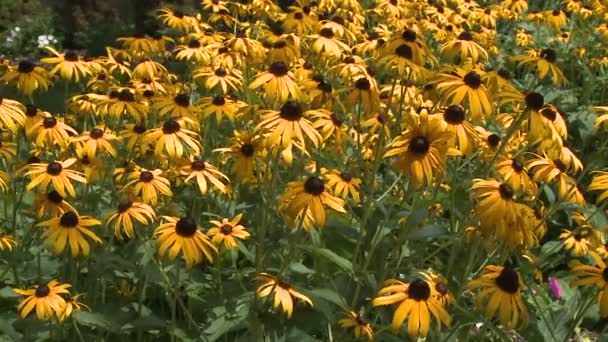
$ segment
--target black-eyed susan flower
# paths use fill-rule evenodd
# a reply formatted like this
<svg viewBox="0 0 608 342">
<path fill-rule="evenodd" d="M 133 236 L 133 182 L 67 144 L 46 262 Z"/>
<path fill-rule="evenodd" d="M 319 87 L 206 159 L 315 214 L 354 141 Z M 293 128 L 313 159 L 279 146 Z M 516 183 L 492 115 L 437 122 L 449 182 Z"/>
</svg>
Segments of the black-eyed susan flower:
<svg viewBox="0 0 608 342">
<path fill-rule="evenodd" d="M 198 21 L 195 17 L 189 16 L 180 11 L 169 9 L 171 8 L 163 8 L 158 11 L 158 17 L 167 27 L 183 31 L 184 32 L 189 32 L 193 30 L 197 25 Z M 133 50 L 144 52 L 153 52 L 148 49 L 143 49 L 147 46 L 142 46 L 141 48 Z M 129 47 L 134 48 L 134 45 Z"/>
<path fill-rule="evenodd" d="M 587 255 L 594 246 L 599 239 L 596 235 L 597 234 L 592 228 L 584 226 L 574 231 L 571 231 L 567 229 L 563 229 L 559 237 L 563 241 L 564 247 L 569 252 L 574 256 L 580 256 Z"/>
<path fill-rule="evenodd" d="M 78 149 L 82 150 L 89 156 L 93 157 L 106 151 L 112 156 L 116 156 L 116 151 L 111 142 L 119 139 L 109 129 L 102 127 L 94 127 L 94 128 L 78 137 L 72 139 L 72 142 L 76 143 Z"/>
<path fill-rule="evenodd" d="M 162 80 L 166 80 L 170 79 L 168 71 L 164 65 L 151 59 L 146 57 L 147 58 L 142 59 L 138 64 L 134 66 L 133 71 L 133 77 L 135 78 L 144 80 L 145 79 L 153 80 L 158 78 Z"/>
<path fill-rule="evenodd" d="M 41 283 L 33 288 L 27 289 L 13 289 L 16 293 L 22 296 L 27 296 L 19 304 L 17 308 L 21 318 L 24 319 L 32 312 L 36 313 L 37 318 L 43 320 L 58 317 L 63 311 L 65 309 L 66 303 L 62 295 L 69 295 L 70 284 L 63 284 L 55 280 L 53 280 L 47 283 Z"/>
<path fill-rule="evenodd" d="M 354 177 L 352 173 L 348 171 L 332 170 L 328 170 L 322 169 L 321 172 L 326 184 L 333 192 L 337 196 L 343 199 L 346 199 L 351 196 L 353 200 L 358 203 L 360 200 L 359 188 L 362 182 L 360 178 Z"/>
<path fill-rule="evenodd" d="M 312 306 L 313 304 L 310 298 L 302 294 L 292 287 L 291 282 L 286 278 L 282 276 L 276 277 L 266 273 L 260 273 L 256 275 L 256 279 L 262 283 L 258 288 L 255 295 L 260 298 L 264 298 L 274 294 L 273 306 L 275 310 L 280 307 L 286 314 L 288 319 L 293 315 L 294 301 L 297 299 Z"/>
<path fill-rule="evenodd" d="M 234 136 L 230 139 L 231 143 L 230 147 L 220 148 L 213 150 L 219 152 L 232 159 L 232 165 L 230 169 L 231 174 L 234 174 L 239 181 L 250 181 L 255 179 L 258 162 L 256 162 L 260 154 L 263 154 L 264 150 L 260 136 L 250 132 L 246 132 L 234 131 Z"/>
<path fill-rule="evenodd" d="M 186 92 L 181 92 L 174 96 L 169 95 L 165 96 L 159 98 L 153 103 L 152 108 L 158 110 L 160 116 L 164 117 L 166 116 L 179 118 L 183 117 L 192 118 L 196 117 L 197 108 L 190 103 L 190 95 Z"/>
<path fill-rule="evenodd" d="M 313 123 L 306 117 L 318 111 L 314 110 L 305 111 L 302 107 L 301 103 L 297 101 L 289 100 L 282 105 L 280 111 L 272 110 L 260 111 L 261 120 L 257 128 L 268 135 L 268 140 L 269 146 L 285 149 L 291 146 L 293 140 L 302 150 L 306 152 L 306 140 L 309 140 L 317 148 L 322 141 L 322 137 L 313 126 Z"/>
<path fill-rule="evenodd" d="M 443 113 L 437 113 L 442 116 L 445 126 L 446 131 L 450 133 L 451 137 L 449 146 L 457 148 L 464 156 L 470 156 L 473 152 L 475 148 L 480 142 L 481 138 L 478 132 L 476 131 L 474 126 L 467 120 L 465 110 L 461 105 L 450 105 L 443 110 Z"/>
<path fill-rule="evenodd" d="M 497 163 L 495 167 L 498 175 L 516 192 L 522 191 L 531 195 L 536 193 L 537 189 L 536 183 L 531 179 L 528 173 L 524 162 L 519 159 L 515 158 L 513 159 L 506 159 Z"/>
<path fill-rule="evenodd" d="M 443 305 L 438 299 L 435 292 L 435 287 L 433 283 L 423 279 L 418 278 L 409 283 L 405 283 L 395 279 L 387 280 L 382 288 L 372 302 L 372 306 L 396 305 L 391 326 L 393 333 L 398 333 L 402 325 L 407 318 L 408 322 L 407 327 L 409 338 L 426 337 L 429 331 L 432 317 L 438 322 L 439 326 L 442 324 L 450 325 L 450 317 Z"/>
<path fill-rule="evenodd" d="M 608 290 L 607 286 L 608 282 L 608 272 L 605 261 L 595 252 L 591 251 L 589 254 L 595 262 L 595 266 L 587 265 L 583 264 L 576 260 L 570 263 L 570 269 L 577 275 L 579 279 L 571 281 L 570 286 L 587 286 L 591 285 L 600 289 L 597 297 L 600 309 L 600 317 L 604 318 L 608 317 Z"/>
<path fill-rule="evenodd" d="M 468 60 L 469 58 L 472 63 L 482 62 L 488 59 L 488 55 L 485 49 L 473 40 L 474 37 L 472 32 L 464 31 L 458 35 L 455 39 L 448 41 L 441 46 L 441 53 L 453 60 L 457 58 L 462 63 Z"/>
<path fill-rule="evenodd" d="M 436 78 L 436 89 L 443 96 L 443 101 L 447 104 L 462 104 L 466 103 L 469 109 L 471 116 L 474 121 L 481 121 L 488 117 L 493 113 L 494 109 L 491 96 L 482 79 L 483 72 L 470 68 L 453 68 L 446 72 L 439 73 Z"/>
<path fill-rule="evenodd" d="M 115 212 L 114 212 L 106 219 L 106 225 L 113 225 L 114 229 L 114 236 L 121 241 L 125 236 L 129 239 L 135 238 L 134 220 L 144 225 L 147 225 L 155 220 L 156 215 L 152 207 L 144 203 L 134 202 L 128 199 L 120 201 Z"/>
<path fill-rule="evenodd" d="M 165 257 L 170 261 L 175 260 L 178 254 L 182 254 L 188 268 L 205 261 L 211 263 L 217 253 L 217 249 L 205 234 L 198 228 L 194 219 L 186 216 L 180 218 L 169 216 L 162 216 L 164 222 L 155 230 L 154 235 L 157 241 L 158 253 L 161 257 Z"/>
<path fill-rule="evenodd" d="M 44 92 L 47 91 L 51 83 L 49 76 L 46 70 L 32 61 L 30 60 L 22 60 L 17 65 L 10 68 L 0 79 L 1 80 L 14 85 L 20 93 L 26 96 L 31 96 L 35 91 L 40 91 Z"/>
<path fill-rule="evenodd" d="M 392 34 L 387 43 L 383 45 L 383 50 L 391 52 L 403 44 L 409 46 L 412 52 L 412 59 L 415 64 L 422 66 L 426 64 L 434 65 L 436 63 L 436 59 L 428 48 L 424 39 L 423 35 L 418 32 L 416 28 L 412 27 L 406 27 L 401 31 L 397 31 Z"/>
<path fill-rule="evenodd" d="M 378 64 L 380 66 L 385 66 L 387 71 L 395 73 L 399 77 L 415 82 L 418 82 L 424 79 L 426 70 L 420 66 L 414 63 L 413 56 L 413 50 L 408 44 L 401 44 L 394 49 L 390 54 L 386 54 L 379 59 Z"/>
<path fill-rule="evenodd" d="M 147 103 L 140 96 L 136 96 L 135 90 L 130 88 L 124 88 L 112 90 L 107 98 L 100 101 L 97 108 L 98 112 L 102 115 L 108 115 L 115 119 L 121 118 L 125 114 L 129 117 L 131 117 L 139 121 L 143 121 L 147 117 L 148 107 Z"/>
<path fill-rule="evenodd" d="M 162 127 L 149 130 L 144 136 L 143 143 L 154 145 L 154 152 L 156 157 L 162 157 L 166 155 L 173 158 L 193 154 L 200 154 L 201 148 L 197 133 L 185 128 L 187 124 L 194 125 L 194 120 L 187 117 L 180 118 L 170 118 L 163 123 Z"/>
<path fill-rule="evenodd" d="M 49 114 L 43 118 L 39 118 L 39 121 L 30 127 L 30 129 L 27 133 L 38 146 L 49 147 L 56 145 L 60 146 L 61 148 L 65 148 L 71 141 L 71 136 L 77 136 L 78 134 L 76 130 L 67 124 L 63 120 Z"/>
<path fill-rule="evenodd" d="M 524 287 L 524 284 L 520 274 L 510 266 L 489 265 L 485 267 L 482 275 L 478 278 L 469 282 L 467 287 L 471 289 L 476 289 L 481 288 L 482 290 L 477 296 L 476 303 L 478 307 L 485 305 L 486 309 L 485 313 L 486 317 L 491 318 L 497 315 L 501 324 L 508 328 L 515 328 L 521 323 L 525 326 L 528 322 L 528 313 L 521 296 L 521 292 Z"/>
<path fill-rule="evenodd" d="M 517 55 L 510 58 L 521 66 L 537 71 L 538 78 L 542 80 L 550 76 L 553 84 L 557 86 L 562 85 L 567 82 L 566 78 L 559 67 L 555 63 L 557 59 L 557 53 L 554 49 L 549 48 L 539 51 L 541 52 L 532 51 L 527 55 Z"/>
<path fill-rule="evenodd" d="M 24 124 L 26 118 L 25 115 L 25 108 L 22 104 L 17 101 L 6 98 L 0 97 L 0 128 L 5 128 L 15 132 Z"/>
<path fill-rule="evenodd" d="M 184 182 L 187 183 L 194 179 L 195 180 L 201 194 L 206 194 L 209 188 L 208 183 L 212 184 L 214 188 L 223 193 L 227 192 L 226 184 L 230 180 L 214 166 L 197 156 L 192 156 L 189 163 L 179 169 L 179 175 L 184 178 Z"/>
<path fill-rule="evenodd" d="M 343 328 L 351 330 L 353 334 L 356 339 L 362 338 L 366 338 L 370 342 L 374 340 L 374 333 L 370 322 L 363 314 L 352 311 L 347 311 L 349 312 L 345 312 L 345 317 L 338 321 L 338 325 Z"/>
<path fill-rule="evenodd" d="M 78 160 L 75 158 L 71 158 L 64 161 L 55 161 L 48 163 L 33 163 L 29 165 L 29 169 L 26 173 L 31 179 L 26 188 L 28 191 L 37 188 L 44 190 L 51 184 L 54 190 L 58 192 L 62 197 L 66 197 L 66 191 L 70 196 L 75 197 L 76 193 L 71 180 L 82 183 L 88 183 L 82 173 L 68 169 Z"/>
<path fill-rule="evenodd" d="M 76 294 L 78 295 L 70 296 L 65 299 L 65 305 L 62 311 L 58 313 L 58 318 L 60 322 L 70 317 L 74 311 L 79 311 L 83 309 L 91 310 L 85 303 L 80 302 L 80 298 L 83 294 Z"/>
<path fill-rule="evenodd" d="M 225 118 L 232 122 L 235 121 L 238 111 L 245 105 L 241 102 L 222 95 L 218 95 L 214 97 L 206 97 L 201 99 L 199 103 L 200 111 L 202 117 L 207 118 L 211 116 L 215 116 L 216 121 L 218 124 Z"/>
<path fill-rule="evenodd" d="M 60 216 L 65 212 L 70 211 L 77 212 L 75 208 L 61 196 L 56 190 L 50 190 L 52 191 L 38 193 L 35 199 L 34 203 L 34 207 L 36 211 L 36 217 L 41 218 L 46 215 L 52 216 Z"/>
<path fill-rule="evenodd" d="M 207 89 L 211 90 L 216 88 L 220 89 L 222 94 L 227 94 L 231 91 L 238 91 L 242 85 L 243 76 L 240 70 L 234 68 L 230 69 L 220 66 L 216 68 L 204 67 L 196 69 L 193 74 L 195 80 L 199 82 Z"/>
<path fill-rule="evenodd" d="M 434 272 L 430 271 L 428 272 L 421 272 L 420 274 L 431 284 L 433 284 L 435 290 L 434 294 L 438 300 L 441 304 L 446 305 L 454 302 L 455 300 L 454 295 L 449 291 L 448 282 L 446 278 Z"/>
<path fill-rule="evenodd" d="M 129 181 L 125 186 L 125 189 L 132 188 L 132 193 L 136 196 L 141 197 L 144 203 L 154 206 L 158 203 L 158 195 L 161 194 L 170 197 L 174 195 L 171 189 L 169 180 L 161 176 L 163 171 L 159 169 L 152 170 L 138 169 L 130 173 L 128 177 Z"/>
<path fill-rule="evenodd" d="M 53 57 L 49 57 L 41 58 L 41 63 L 52 65 L 51 75 L 59 74 L 64 80 L 77 82 L 82 78 L 88 77 L 91 73 L 89 66 L 77 52 L 73 50 L 67 50 L 63 53 L 60 53 L 52 47 L 47 47 L 44 48 L 55 56 Z"/>
<path fill-rule="evenodd" d="M 318 34 L 312 35 L 311 34 L 310 38 L 315 39 L 312 45 L 312 50 L 324 57 L 328 59 L 332 59 L 340 57 L 343 51 L 350 51 L 349 46 L 345 43 L 339 40 L 339 39 L 335 34 L 332 27 L 323 27 Z"/>
<path fill-rule="evenodd" d="M 591 183 L 587 188 L 587 190 L 592 191 L 601 191 L 597 199 L 597 203 L 601 203 L 608 198 L 608 172 L 604 171 L 595 171 L 594 176 Z"/>
<path fill-rule="evenodd" d="M 56 254 L 61 254 L 68 246 L 73 258 L 79 255 L 88 256 L 90 253 L 89 239 L 101 245 L 102 241 L 89 227 L 100 225 L 100 221 L 88 216 L 81 216 L 72 211 L 66 211 L 60 216 L 38 223 L 37 226 L 44 227 L 45 231 L 42 235 L 46 240 L 47 246 Z"/>
<path fill-rule="evenodd" d="M 331 194 L 329 188 L 325 187 L 325 182 L 317 176 L 312 176 L 304 180 L 291 182 L 287 184 L 287 189 L 280 199 L 279 209 L 285 213 L 289 223 L 292 228 L 296 228 L 301 219 L 303 227 L 308 231 L 311 227 L 311 223 L 320 228 L 325 225 L 326 217 L 325 207 L 329 207 L 333 210 L 341 213 L 345 213 L 344 204 L 343 200 Z"/>
<path fill-rule="evenodd" d="M 215 225 L 206 232 L 211 238 L 212 242 L 218 246 L 222 245 L 229 249 L 237 248 L 237 240 L 247 240 L 250 236 L 245 227 L 239 223 L 243 214 L 239 214 L 230 220 L 228 218 L 224 218 L 220 221 L 216 220 L 211 220 L 210 223 Z"/>
<path fill-rule="evenodd" d="M 493 225 L 504 220 L 510 223 L 514 222 L 516 216 L 520 215 L 520 204 L 514 201 L 514 189 L 507 183 L 502 183 L 494 179 L 474 179 L 471 191 L 477 202 L 477 213 L 483 223 L 487 223 Z"/>
<path fill-rule="evenodd" d="M 185 45 L 178 45 L 173 52 L 177 60 L 185 60 L 194 64 L 199 65 L 205 65 L 209 64 L 211 59 L 208 51 L 202 45 L 200 41 L 196 36 L 192 36 Z"/>
<path fill-rule="evenodd" d="M 140 123 L 136 124 L 124 124 L 124 130 L 120 131 L 120 135 L 125 143 L 127 150 L 131 152 L 135 151 L 135 149 L 139 149 L 141 153 L 146 151 L 146 147 L 142 145 L 145 134 L 148 131 L 145 123 Z"/>
<path fill-rule="evenodd" d="M 249 85 L 250 90 L 262 87 L 264 93 L 272 102 L 284 102 L 290 97 L 297 99 L 300 97 L 300 90 L 293 73 L 289 69 L 288 65 L 283 62 L 273 62 L 270 66 L 268 70 L 257 74 L 254 79 Z"/>
<path fill-rule="evenodd" d="M 13 251 L 17 245 L 17 241 L 16 240 L 13 236 L 5 234 L 1 234 L 0 237 L 0 251 L 8 250 L 9 251 Z"/>
<path fill-rule="evenodd" d="M 16 144 L 9 141 L 3 140 L 2 141 L 2 137 L 0 134 L 0 158 L 6 159 L 7 161 L 11 161 L 16 155 L 17 151 L 16 150 Z"/>
<path fill-rule="evenodd" d="M 376 80 L 367 74 L 355 79 L 351 88 L 346 88 L 342 91 L 347 91 L 348 95 L 344 102 L 345 105 L 352 108 L 356 108 L 355 106 L 359 105 L 362 107 L 363 111 L 368 113 L 377 112 L 380 108 L 380 100 L 378 86 Z"/>
<path fill-rule="evenodd" d="M 414 187 L 418 187 L 431 184 L 436 177 L 440 177 L 443 174 L 447 158 L 448 144 L 450 136 L 440 121 L 429 117 L 426 113 L 422 113 L 416 120 L 414 124 L 400 136 L 393 140 L 389 146 L 389 150 L 385 153 L 384 157 L 396 156 L 397 158 L 393 164 L 395 169 L 408 175 L 411 183 Z"/>
</svg>

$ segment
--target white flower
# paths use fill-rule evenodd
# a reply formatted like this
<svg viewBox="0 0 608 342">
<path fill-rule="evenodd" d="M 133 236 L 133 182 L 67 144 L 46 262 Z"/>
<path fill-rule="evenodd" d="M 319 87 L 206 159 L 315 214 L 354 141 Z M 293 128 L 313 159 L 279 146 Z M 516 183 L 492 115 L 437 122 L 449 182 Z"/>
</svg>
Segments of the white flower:
<svg viewBox="0 0 608 342">
<path fill-rule="evenodd" d="M 51 45 L 55 43 L 57 43 L 57 39 L 52 35 L 41 35 L 37 37 L 37 43 L 39 48 L 43 48 L 42 47 Z"/>
</svg>

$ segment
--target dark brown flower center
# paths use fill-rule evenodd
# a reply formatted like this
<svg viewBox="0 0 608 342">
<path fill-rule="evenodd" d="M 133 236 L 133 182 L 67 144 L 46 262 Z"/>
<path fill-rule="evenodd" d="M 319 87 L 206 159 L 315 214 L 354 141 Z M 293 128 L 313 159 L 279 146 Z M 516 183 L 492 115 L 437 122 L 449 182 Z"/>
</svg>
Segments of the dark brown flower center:
<svg viewBox="0 0 608 342">
<path fill-rule="evenodd" d="M 29 73 L 33 71 L 35 67 L 35 64 L 32 62 L 28 60 L 23 60 L 19 62 L 18 67 L 18 72 L 21 73 Z"/>
<path fill-rule="evenodd" d="M 498 190 L 502 198 L 506 200 L 510 200 L 512 199 L 514 194 L 513 190 L 510 185 L 509 185 L 506 183 L 501 183 L 498 188 Z"/>
<path fill-rule="evenodd" d="M 488 136 L 487 141 L 489 146 L 492 147 L 497 147 L 501 140 L 500 136 L 499 136 L 496 134 L 492 134 Z"/>
<path fill-rule="evenodd" d="M 520 173 L 522 172 L 524 168 L 523 163 L 516 159 L 513 159 L 512 162 L 512 167 L 515 172 Z"/>
<path fill-rule="evenodd" d="M 553 16 L 559 16 L 561 13 L 561 11 L 559 10 L 553 10 L 552 13 Z"/>
<path fill-rule="evenodd" d="M 442 295 L 446 295 L 448 292 L 448 285 L 443 282 L 437 282 L 435 286 L 436 291 Z"/>
<path fill-rule="evenodd" d="M 57 124 L 57 120 L 52 116 L 48 116 L 50 117 L 45 117 L 43 120 L 43 124 L 44 128 L 49 129 L 55 127 Z"/>
<path fill-rule="evenodd" d="M 140 124 L 133 126 L 133 132 L 137 133 L 138 134 L 142 134 L 146 132 L 147 130 L 145 125 L 143 124 Z"/>
<path fill-rule="evenodd" d="M 414 136 L 410 141 L 410 143 L 408 149 L 410 152 L 418 154 L 425 154 L 429 151 L 430 147 L 430 143 L 426 137 L 424 136 Z"/>
<path fill-rule="evenodd" d="M 411 299 L 418 301 L 426 301 L 430 296 L 431 290 L 427 282 L 421 279 L 417 279 L 409 284 L 408 290 L 408 294 Z"/>
<path fill-rule="evenodd" d="M 47 194 L 47 199 L 51 202 L 58 205 L 59 203 L 60 205 L 63 201 L 63 198 L 57 191 L 53 190 L 48 193 Z"/>
<path fill-rule="evenodd" d="M 304 19 L 303 18 L 303 13 L 301 12 L 298 12 L 294 13 L 294 18 L 298 20 Z"/>
<path fill-rule="evenodd" d="M 180 11 L 175 11 L 174 10 L 173 15 L 176 17 L 180 19 L 182 19 L 184 17 L 184 13 Z"/>
<path fill-rule="evenodd" d="M 519 289 L 519 276 L 517 272 L 509 267 L 504 267 L 500 274 L 496 279 L 496 285 L 502 290 L 510 294 L 515 294 Z"/>
<path fill-rule="evenodd" d="M 366 326 L 369 324 L 369 320 L 367 318 L 360 314 L 357 314 L 355 318 L 356 321 L 359 326 Z"/>
<path fill-rule="evenodd" d="M 162 129 L 163 133 L 166 134 L 173 134 L 179 131 L 181 127 L 179 123 L 174 119 L 169 119 L 163 124 Z"/>
<path fill-rule="evenodd" d="M 544 59 L 550 63 L 554 63 L 556 61 L 557 55 L 555 50 L 548 48 L 550 49 L 545 49 L 541 51 L 540 56 L 540 57 Z"/>
<path fill-rule="evenodd" d="M 290 282 L 289 279 L 288 279 L 284 277 L 281 277 L 277 280 L 276 285 L 283 289 L 287 290 L 291 288 Z"/>
<path fill-rule="evenodd" d="M 447 123 L 454 125 L 458 125 L 462 123 L 465 119 L 465 112 L 464 108 L 460 105 L 449 105 L 444 112 L 444 118 Z"/>
<path fill-rule="evenodd" d="M 225 77 L 227 75 L 227 71 L 223 68 L 217 68 L 214 73 L 215 73 L 216 76 L 221 77 Z"/>
<path fill-rule="evenodd" d="M 511 76 L 509 71 L 506 70 L 501 68 L 501 69 L 498 70 L 497 73 L 500 77 L 506 80 L 509 80 Z"/>
<path fill-rule="evenodd" d="M 606 267 L 602 272 L 602 277 L 604 280 L 604 281 L 608 282 L 608 267 Z"/>
<path fill-rule="evenodd" d="M 343 123 L 335 114 L 331 114 L 330 117 L 332 121 L 333 124 L 338 127 L 341 127 Z"/>
<path fill-rule="evenodd" d="M 71 211 L 68 211 L 63 214 L 60 219 L 60 225 L 63 227 L 69 228 L 74 227 L 78 225 L 79 221 L 78 215 Z"/>
<path fill-rule="evenodd" d="M 149 171 L 142 171 L 140 174 L 140 178 L 139 176 L 140 181 L 147 183 L 152 181 L 154 178 L 154 174 Z"/>
<path fill-rule="evenodd" d="M 406 41 L 411 42 L 415 42 L 417 38 L 417 33 L 414 31 L 410 29 L 406 29 L 402 34 L 402 38 Z"/>
<path fill-rule="evenodd" d="M 253 145 L 249 143 L 246 143 L 242 145 L 241 144 L 240 151 L 245 157 L 252 157 L 254 154 L 255 150 Z"/>
<path fill-rule="evenodd" d="M 77 62 L 79 59 L 79 57 L 77 53 L 73 50 L 67 50 L 64 55 L 64 59 L 67 61 L 73 62 Z"/>
<path fill-rule="evenodd" d="M 191 169 L 197 171 L 201 171 L 205 169 L 205 163 L 204 161 L 199 159 L 195 159 L 191 164 Z"/>
<path fill-rule="evenodd" d="M 120 101 L 127 102 L 133 102 L 135 101 L 135 97 L 133 93 L 129 90 L 128 89 L 124 89 L 118 94 L 118 98 Z"/>
<path fill-rule="evenodd" d="M 190 97 L 189 95 L 185 93 L 182 93 L 174 97 L 174 102 L 179 106 L 184 107 L 188 107 L 190 104 Z"/>
<path fill-rule="evenodd" d="M 226 102 L 224 97 L 221 95 L 219 95 L 214 97 L 212 103 L 216 106 L 223 106 L 225 103 Z"/>
<path fill-rule="evenodd" d="M 270 65 L 270 72 L 277 77 L 279 77 L 287 75 L 289 70 L 287 66 L 284 62 L 275 62 Z"/>
<path fill-rule="evenodd" d="M 35 296 L 38 298 L 43 298 L 49 295 L 50 294 L 50 290 L 47 283 L 42 283 L 38 285 L 35 292 Z"/>
<path fill-rule="evenodd" d="M 527 106 L 531 109 L 537 111 L 541 109 L 543 107 L 544 103 L 544 96 L 536 92 L 529 92 L 525 97 L 525 101 Z"/>
<path fill-rule="evenodd" d="M 347 171 L 344 171 L 340 173 L 340 177 L 343 181 L 348 182 L 350 182 L 352 179 L 353 178 L 351 173 Z"/>
<path fill-rule="evenodd" d="M 464 76 L 463 80 L 466 85 L 473 89 L 476 89 L 480 87 L 482 83 L 480 75 L 478 73 L 474 71 L 470 71 Z"/>
<path fill-rule="evenodd" d="M 553 163 L 558 170 L 563 173 L 564 172 L 567 170 L 566 166 L 560 159 L 556 159 L 552 161 L 554 162 Z"/>
<path fill-rule="evenodd" d="M 396 48 L 394 53 L 401 57 L 408 59 L 412 59 L 413 55 L 413 51 L 412 51 L 411 47 L 406 44 L 402 44 Z"/>
<path fill-rule="evenodd" d="M 62 172 L 63 168 L 62 164 L 58 162 L 50 162 L 47 166 L 46 173 L 50 175 L 55 176 L 59 175 Z"/>
<path fill-rule="evenodd" d="M 330 39 L 334 37 L 334 34 L 332 29 L 328 27 L 322 28 L 319 34 L 321 36 Z"/>
<path fill-rule="evenodd" d="M 155 95 L 154 91 L 147 89 L 148 90 L 144 90 L 144 92 L 142 94 L 144 97 L 149 98 L 153 97 Z"/>
<path fill-rule="evenodd" d="M 458 40 L 471 41 L 473 40 L 473 36 L 471 32 L 467 31 L 465 31 L 461 33 L 457 36 Z"/>
<path fill-rule="evenodd" d="M 195 49 L 197 49 L 201 47 L 201 44 L 199 40 L 197 39 L 191 39 L 188 44 L 188 48 Z"/>
<path fill-rule="evenodd" d="M 362 78 L 357 79 L 355 83 L 355 87 L 360 90 L 370 90 L 371 86 L 371 85 L 370 81 L 366 78 L 364 77 L 360 77 Z"/>
<path fill-rule="evenodd" d="M 303 114 L 302 109 L 299 103 L 300 102 L 288 100 L 290 101 L 285 102 L 283 106 L 281 107 L 280 116 L 282 118 L 289 121 L 297 121 L 299 120 L 303 117 L 302 112 Z"/>
<path fill-rule="evenodd" d="M 311 194 L 315 196 L 318 196 L 322 194 L 324 190 L 324 181 L 319 178 L 315 176 L 311 176 L 305 181 L 304 185 L 304 189 L 306 193 Z"/>
<path fill-rule="evenodd" d="M 25 111 L 26 116 L 31 117 L 35 117 L 38 113 L 37 107 L 36 107 L 32 105 L 27 105 L 26 108 L 26 113 Z"/>
<path fill-rule="evenodd" d="M 91 138 L 96 139 L 102 138 L 104 134 L 104 132 L 102 129 L 98 128 L 95 128 L 91 130 L 90 135 Z"/>
<path fill-rule="evenodd" d="M 287 42 L 283 40 L 279 40 L 279 41 L 274 42 L 272 46 L 275 49 L 281 49 L 286 47 L 287 46 Z"/>
<path fill-rule="evenodd" d="M 124 200 L 120 202 L 117 208 L 117 209 L 119 213 L 123 213 L 125 212 L 132 207 L 133 203 L 131 200 Z"/>
<path fill-rule="evenodd" d="M 232 233 L 233 227 L 232 225 L 228 224 L 223 224 L 220 229 L 222 233 L 222 234 L 226 235 L 230 235 Z"/>
<path fill-rule="evenodd" d="M 551 108 L 549 107 L 547 107 L 540 110 L 540 114 L 544 117 L 550 121 L 555 121 L 557 117 L 557 112 Z"/>
<path fill-rule="evenodd" d="M 175 228 L 175 232 L 179 235 L 183 237 L 189 237 L 193 236 L 196 232 L 197 230 L 197 226 L 193 218 L 187 217 L 183 217 L 177 221 Z"/>
</svg>

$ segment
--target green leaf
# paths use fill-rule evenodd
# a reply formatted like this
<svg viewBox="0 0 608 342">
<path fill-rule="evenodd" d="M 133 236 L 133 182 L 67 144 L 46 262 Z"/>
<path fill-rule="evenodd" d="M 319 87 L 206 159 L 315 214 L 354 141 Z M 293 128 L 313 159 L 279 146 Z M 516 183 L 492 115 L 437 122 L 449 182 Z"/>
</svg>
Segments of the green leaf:
<svg viewBox="0 0 608 342">
<path fill-rule="evenodd" d="M 21 296 L 20 295 L 16 293 L 12 287 L 6 286 L 1 289 L 0 290 L 0 298 L 3 299 L 13 299 L 18 298 Z"/>
<path fill-rule="evenodd" d="M 448 232 L 444 227 L 438 225 L 432 224 L 431 225 L 427 225 L 409 234 L 407 238 L 409 240 L 421 240 L 429 238 L 437 238 L 443 236 L 447 236 Z"/>
<path fill-rule="evenodd" d="M 307 291 L 313 296 L 317 297 L 332 303 L 346 310 L 347 305 L 344 299 L 336 292 L 328 288 L 319 288 Z"/>
<path fill-rule="evenodd" d="M 350 261 L 345 258 L 338 255 L 332 251 L 328 249 L 324 248 L 310 247 L 304 246 L 303 248 L 313 253 L 330 261 L 338 266 L 345 271 L 349 273 L 353 273 L 353 269 L 351 261 Z"/>
<path fill-rule="evenodd" d="M 113 330 L 114 324 L 105 316 L 99 313 L 84 311 L 75 311 L 72 316 L 75 321 L 80 324 L 87 326 L 99 328 L 106 330 Z"/>
<path fill-rule="evenodd" d="M 309 268 L 304 265 L 303 264 L 298 262 L 299 263 L 291 263 L 289 266 L 290 270 L 296 273 L 305 274 L 314 274 L 315 272 L 315 270 Z"/>
</svg>

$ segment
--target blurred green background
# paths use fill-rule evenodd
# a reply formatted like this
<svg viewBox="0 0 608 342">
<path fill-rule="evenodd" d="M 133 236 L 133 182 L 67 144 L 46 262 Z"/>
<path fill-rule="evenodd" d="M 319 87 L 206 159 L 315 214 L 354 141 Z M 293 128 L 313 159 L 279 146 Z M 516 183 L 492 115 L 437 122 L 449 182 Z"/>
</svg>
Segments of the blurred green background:
<svg viewBox="0 0 608 342">
<path fill-rule="evenodd" d="M 131 35 L 135 33 L 154 34 L 158 28 L 154 15 L 155 10 L 164 5 L 191 11 L 200 6 L 200 0 L 176 0 L 170 1 L 150 0 L 0 0 L 0 50 L 0 58 L 10 58 L 35 57 L 41 55 L 40 47 L 47 44 L 59 48 L 84 49 L 89 56 L 103 55 L 105 46 L 114 46 L 116 37 Z"/>
</svg>

